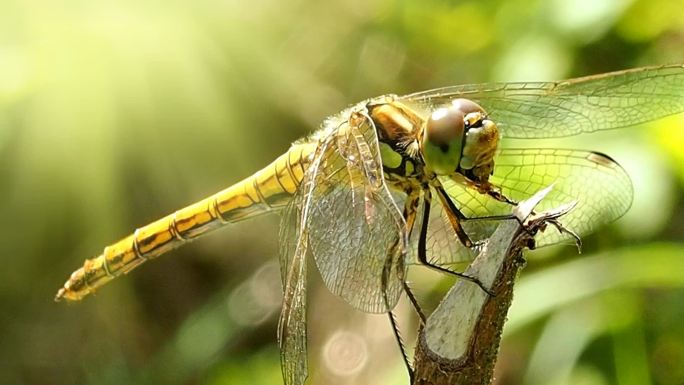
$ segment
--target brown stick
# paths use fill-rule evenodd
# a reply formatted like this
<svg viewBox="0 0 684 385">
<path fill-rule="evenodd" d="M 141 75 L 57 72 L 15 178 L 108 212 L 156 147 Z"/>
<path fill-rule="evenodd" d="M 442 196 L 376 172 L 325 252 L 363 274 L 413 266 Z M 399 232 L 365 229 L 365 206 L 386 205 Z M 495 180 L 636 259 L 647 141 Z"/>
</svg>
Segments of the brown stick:
<svg viewBox="0 0 684 385">
<path fill-rule="evenodd" d="M 488 296 L 467 282 L 457 282 L 420 330 L 414 361 L 414 374 L 413 385 L 491 385 L 503 328 L 513 296 L 513 287 L 518 274 L 524 265 L 522 250 L 533 245 L 533 235 L 540 230 L 544 230 L 548 222 L 554 222 L 559 217 L 571 209 L 573 205 L 568 205 L 551 212 L 530 216 L 532 209 L 548 191 L 542 191 L 539 196 L 522 203 L 517 209 L 516 214 L 523 224 L 512 221 L 500 225 L 484 248 L 466 272 L 480 278 L 482 282 L 489 285 L 495 296 Z"/>
</svg>

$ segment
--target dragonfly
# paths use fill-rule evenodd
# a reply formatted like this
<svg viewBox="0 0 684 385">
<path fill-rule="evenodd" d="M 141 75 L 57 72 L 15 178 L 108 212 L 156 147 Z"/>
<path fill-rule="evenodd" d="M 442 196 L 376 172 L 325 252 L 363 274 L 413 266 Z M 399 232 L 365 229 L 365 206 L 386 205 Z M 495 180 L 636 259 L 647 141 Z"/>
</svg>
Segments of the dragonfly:
<svg viewBox="0 0 684 385">
<path fill-rule="evenodd" d="M 103 252 L 74 272 L 57 294 L 56 300 L 78 301 L 124 273 L 212 230 L 268 212 L 281 212 L 280 253 L 283 302 L 277 329 L 284 383 L 302 385 L 307 377 L 306 326 L 307 255 L 311 257 L 329 290 L 360 311 L 391 314 L 402 293 L 411 296 L 405 276 L 410 265 L 421 264 L 481 284 L 476 278 L 459 274 L 459 267 L 470 263 L 500 222 L 510 219 L 512 206 L 552 183 L 554 187 L 537 209 L 542 210 L 577 201 L 573 210 L 561 219 L 560 231 L 546 231 L 535 236 L 538 247 L 572 240 L 575 236 L 587 234 L 623 215 L 631 205 L 633 193 L 630 177 L 615 160 L 599 152 L 552 148 L 507 148 L 505 138 L 556 138 L 635 125 L 684 112 L 684 64 L 638 68 L 555 82 L 495 83 L 451 86 L 402 96 L 386 95 L 362 101 L 324 120 L 317 132 L 292 144 L 288 151 L 257 173 L 209 197 L 135 230 L 132 234 L 104 248 Z"/>
</svg>

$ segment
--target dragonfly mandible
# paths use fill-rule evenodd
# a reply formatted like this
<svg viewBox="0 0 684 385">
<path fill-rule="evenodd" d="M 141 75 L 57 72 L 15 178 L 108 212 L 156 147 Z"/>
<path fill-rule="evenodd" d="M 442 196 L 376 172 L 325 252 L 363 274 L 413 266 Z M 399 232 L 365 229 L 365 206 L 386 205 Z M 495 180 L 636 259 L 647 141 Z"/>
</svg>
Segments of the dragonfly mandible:
<svg viewBox="0 0 684 385">
<path fill-rule="evenodd" d="M 640 68 L 556 82 L 473 84 L 436 89 L 404 96 L 388 95 L 366 100 L 326 119 L 315 133 L 294 143 L 287 152 L 260 171 L 229 188 L 141 228 L 125 238 L 106 247 L 100 256 L 85 261 L 58 292 L 56 299 L 79 300 L 116 277 L 176 247 L 224 225 L 272 211 L 282 212 L 280 260 L 284 295 L 278 331 L 285 384 L 301 385 L 306 377 L 306 257 L 311 254 L 327 287 L 360 311 L 375 313 L 391 312 L 403 292 L 409 292 L 404 278 L 409 264 L 421 263 L 446 271 L 459 264 L 468 264 L 502 219 L 508 217 L 512 205 L 553 183 L 554 187 L 538 209 L 550 208 L 577 200 L 577 207 L 561 220 L 564 227 L 582 235 L 622 216 L 632 204 L 632 184 L 627 174 L 612 158 L 597 152 L 559 149 L 507 148 L 501 145 L 501 138 L 551 138 L 631 126 L 684 111 L 684 65 Z M 538 235 L 535 242 L 540 246 L 566 241 L 573 233 L 548 231 Z"/>
</svg>

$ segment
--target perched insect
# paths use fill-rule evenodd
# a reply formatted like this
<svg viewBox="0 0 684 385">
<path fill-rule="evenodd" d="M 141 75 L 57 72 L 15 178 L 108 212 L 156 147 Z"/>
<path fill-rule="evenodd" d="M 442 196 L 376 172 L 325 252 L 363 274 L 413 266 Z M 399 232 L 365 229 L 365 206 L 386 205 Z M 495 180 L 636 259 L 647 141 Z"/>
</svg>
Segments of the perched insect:
<svg viewBox="0 0 684 385">
<path fill-rule="evenodd" d="M 282 211 L 281 240 L 281 266 L 284 295 L 279 332 L 284 377 L 287 384 L 302 384 L 306 376 L 306 255 L 311 252 L 327 287 L 360 311 L 376 313 L 391 312 L 403 291 L 411 295 L 404 278 L 408 263 L 420 263 L 459 275 L 448 267 L 470 261 L 500 221 L 510 217 L 511 206 L 554 182 L 553 190 L 542 203 L 542 209 L 577 200 L 578 204 L 562 221 L 564 227 L 582 235 L 623 215 L 632 203 L 632 187 L 629 177 L 615 161 L 601 153 L 558 149 L 505 148 L 505 138 L 549 138 L 626 127 L 684 111 L 684 65 L 675 65 L 635 69 L 557 82 L 476 84 L 437 89 L 404 96 L 387 95 L 361 102 L 324 121 L 318 132 L 293 144 L 290 149 L 261 171 L 225 190 L 136 230 L 133 234 L 105 248 L 100 256 L 86 261 L 58 292 L 56 299 L 79 300 L 121 274 L 215 228 L 275 210 Z M 537 235 L 536 242 L 541 246 L 559 242 L 572 236 L 572 232 L 547 232 Z M 477 278 L 460 275 L 478 284 Z"/>
</svg>

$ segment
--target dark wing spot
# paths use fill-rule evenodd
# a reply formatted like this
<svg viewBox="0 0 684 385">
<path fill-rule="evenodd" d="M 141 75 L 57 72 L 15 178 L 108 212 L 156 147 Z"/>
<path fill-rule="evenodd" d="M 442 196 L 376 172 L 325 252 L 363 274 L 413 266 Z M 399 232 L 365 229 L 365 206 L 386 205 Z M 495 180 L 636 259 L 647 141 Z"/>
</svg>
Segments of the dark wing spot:
<svg viewBox="0 0 684 385">
<path fill-rule="evenodd" d="M 612 168 L 618 165 L 616 161 L 609 156 L 605 154 L 597 152 L 591 152 L 587 157 L 588 160 L 602 166 Z"/>
</svg>

